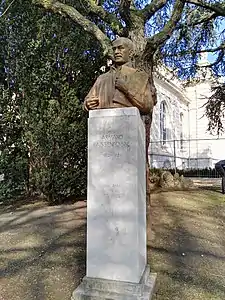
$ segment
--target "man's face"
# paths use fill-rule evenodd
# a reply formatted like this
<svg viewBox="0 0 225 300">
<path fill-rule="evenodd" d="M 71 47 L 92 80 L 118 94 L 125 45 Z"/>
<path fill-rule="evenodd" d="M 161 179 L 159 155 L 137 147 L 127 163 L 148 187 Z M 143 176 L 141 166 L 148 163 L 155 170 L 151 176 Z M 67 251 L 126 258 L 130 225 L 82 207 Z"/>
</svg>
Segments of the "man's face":
<svg viewBox="0 0 225 300">
<path fill-rule="evenodd" d="M 128 62 L 129 61 L 130 51 L 129 47 L 121 41 L 119 39 L 118 41 L 114 41 L 113 44 L 114 60 L 116 64 L 121 65 L 122 65 Z"/>
</svg>

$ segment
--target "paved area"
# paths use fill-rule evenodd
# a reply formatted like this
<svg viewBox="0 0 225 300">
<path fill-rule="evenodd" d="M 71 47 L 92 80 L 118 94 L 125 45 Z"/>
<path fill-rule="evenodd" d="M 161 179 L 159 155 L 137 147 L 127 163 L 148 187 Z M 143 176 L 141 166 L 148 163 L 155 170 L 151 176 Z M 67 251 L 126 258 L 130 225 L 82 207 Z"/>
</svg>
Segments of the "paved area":
<svg viewBox="0 0 225 300">
<path fill-rule="evenodd" d="M 193 182 L 196 187 L 203 187 L 204 189 L 208 189 L 206 188 L 213 190 L 217 189 L 220 190 L 221 188 L 221 178 L 201 178 L 195 177 L 197 178 L 190 178 Z"/>
</svg>

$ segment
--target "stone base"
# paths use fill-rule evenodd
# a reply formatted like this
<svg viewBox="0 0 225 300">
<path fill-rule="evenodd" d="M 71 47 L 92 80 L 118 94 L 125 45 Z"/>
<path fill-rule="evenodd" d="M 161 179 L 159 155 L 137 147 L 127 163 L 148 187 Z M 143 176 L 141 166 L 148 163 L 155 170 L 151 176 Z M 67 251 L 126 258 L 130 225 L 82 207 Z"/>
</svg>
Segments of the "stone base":
<svg viewBox="0 0 225 300">
<path fill-rule="evenodd" d="M 139 283 L 134 283 L 118 281 L 114 281 L 101 279 L 96 278 L 84 277 L 82 283 L 78 287 L 73 293 L 71 300 L 116 300 L 150 300 L 152 297 L 156 279 L 156 274 L 150 273 L 150 268 L 151 267 L 147 266 L 143 275 Z"/>
</svg>

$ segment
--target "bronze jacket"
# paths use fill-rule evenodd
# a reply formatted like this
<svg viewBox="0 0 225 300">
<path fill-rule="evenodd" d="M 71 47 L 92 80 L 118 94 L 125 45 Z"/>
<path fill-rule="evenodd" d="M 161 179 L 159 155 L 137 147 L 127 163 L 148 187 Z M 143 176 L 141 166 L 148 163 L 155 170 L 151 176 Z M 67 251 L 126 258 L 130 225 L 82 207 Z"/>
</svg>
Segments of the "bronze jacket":
<svg viewBox="0 0 225 300">
<path fill-rule="evenodd" d="M 152 112 L 153 107 L 156 103 L 150 83 L 148 74 L 146 72 L 130 67 L 129 64 L 125 64 L 118 69 L 111 67 L 110 71 L 106 73 L 99 76 L 85 99 L 84 106 L 87 110 L 86 103 L 87 99 L 94 97 L 97 97 L 99 100 L 99 104 L 98 109 L 106 108 L 125 107 L 130 107 L 134 106 L 138 108 L 141 114 L 148 114 Z M 118 75 L 121 78 L 126 82 L 127 90 L 128 91 L 126 94 L 115 88 L 115 80 Z"/>
</svg>

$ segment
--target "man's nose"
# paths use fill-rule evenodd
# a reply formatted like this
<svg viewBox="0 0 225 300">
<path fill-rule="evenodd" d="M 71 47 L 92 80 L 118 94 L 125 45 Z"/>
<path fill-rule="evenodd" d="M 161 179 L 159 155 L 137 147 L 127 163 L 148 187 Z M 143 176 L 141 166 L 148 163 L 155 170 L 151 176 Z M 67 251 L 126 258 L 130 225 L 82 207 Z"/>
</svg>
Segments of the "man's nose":
<svg viewBox="0 0 225 300">
<path fill-rule="evenodd" d="M 114 53 L 116 54 L 120 52 L 118 48 L 115 48 Z"/>
</svg>

